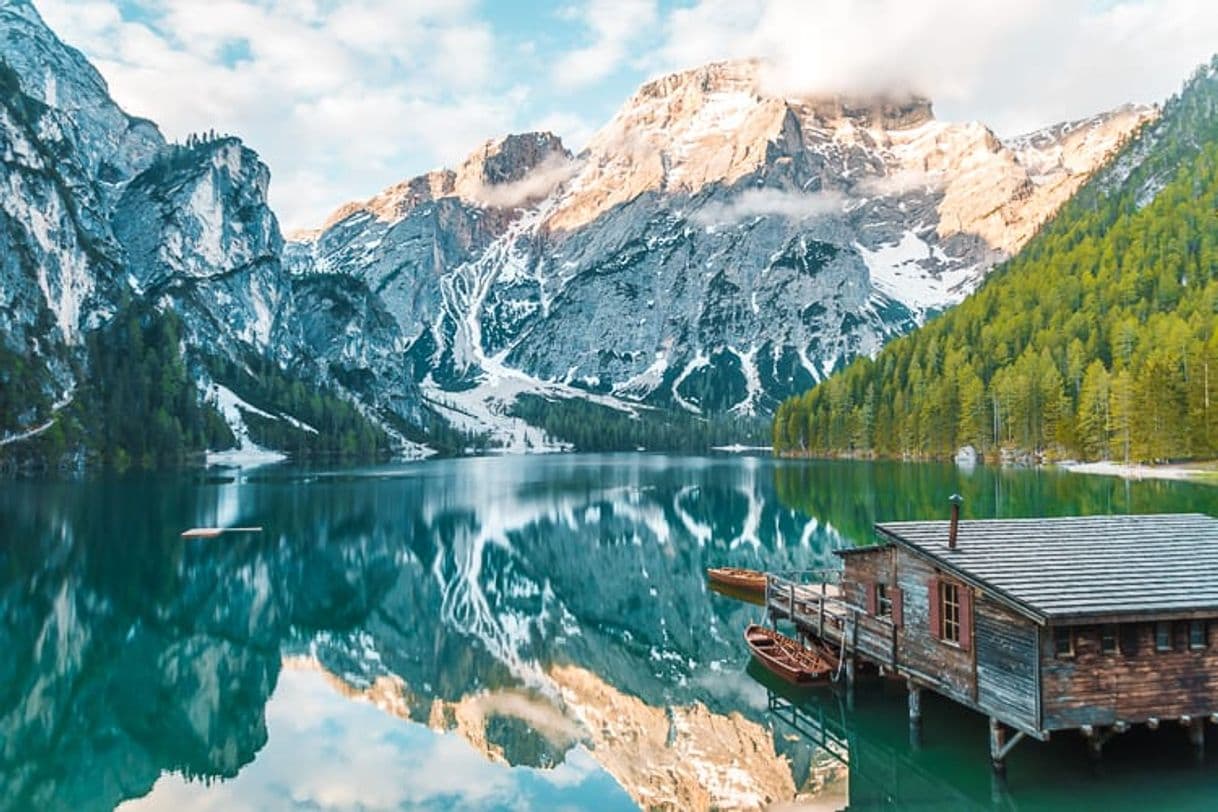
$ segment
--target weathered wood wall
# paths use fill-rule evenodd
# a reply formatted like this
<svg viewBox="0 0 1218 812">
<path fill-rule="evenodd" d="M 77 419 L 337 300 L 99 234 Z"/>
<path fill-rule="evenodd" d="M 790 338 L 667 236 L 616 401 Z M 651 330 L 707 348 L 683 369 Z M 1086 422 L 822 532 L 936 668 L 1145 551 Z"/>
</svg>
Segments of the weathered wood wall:
<svg viewBox="0 0 1218 812">
<path fill-rule="evenodd" d="M 842 582 L 842 596 L 847 602 L 865 608 L 868 604 L 866 585 L 870 583 L 894 584 L 893 565 L 895 548 L 883 547 L 870 550 L 852 552 L 843 557 L 844 563 Z"/>
<path fill-rule="evenodd" d="M 954 699 L 975 707 L 976 693 L 972 639 L 962 646 L 947 644 L 938 639 L 938 630 L 931 627 L 930 603 L 934 579 L 940 575 L 929 561 L 901 547 L 888 547 L 872 551 L 851 553 L 845 556 L 842 582 L 843 596 L 856 606 L 866 606 L 868 584 L 877 582 L 900 590 L 899 624 L 896 634 L 897 666 L 901 671 L 912 675 L 920 682 Z M 973 624 L 964 623 L 966 630 Z"/>
<path fill-rule="evenodd" d="M 1206 716 L 1218 710 L 1218 633 L 1211 627 L 1204 650 L 1188 650 L 1187 624 L 1173 624 L 1173 651 L 1161 652 L 1155 651 L 1154 624 L 1148 622 L 1133 624 L 1137 643 L 1135 652 L 1106 654 L 1101 651 L 1100 626 L 1077 627 L 1073 657 L 1060 657 L 1055 654 L 1052 629 L 1046 629 L 1040 647 L 1044 717 L 1044 728 L 1049 730 L 1092 725 L 1109 725 L 1116 721 L 1139 723 L 1151 718 L 1172 719 L 1183 715 Z"/>
<path fill-rule="evenodd" d="M 955 646 L 938 640 L 938 631 L 931 626 L 931 600 L 937 600 L 937 595 L 932 595 L 933 581 L 940 575 L 929 561 L 913 554 L 904 548 L 895 548 L 897 585 L 903 592 L 903 625 L 898 631 L 898 657 L 901 664 L 941 693 L 972 706 L 976 699 L 972 641 L 965 641 L 965 646 Z M 961 584 L 961 590 L 969 588 Z"/>
<path fill-rule="evenodd" d="M 1038 631 L 1037 625 L 1031 620 L 1015 612 L 981 592 L 975 603 L 975 631 L 977 675 L 977 704 L 982 711 L 1031 733 L 1039 731 Z"/>
</svg>

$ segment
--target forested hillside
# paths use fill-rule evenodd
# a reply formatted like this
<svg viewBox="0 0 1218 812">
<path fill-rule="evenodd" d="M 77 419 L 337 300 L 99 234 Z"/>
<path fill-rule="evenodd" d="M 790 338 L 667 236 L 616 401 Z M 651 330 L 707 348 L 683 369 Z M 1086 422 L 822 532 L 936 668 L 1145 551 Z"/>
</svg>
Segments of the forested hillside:
<svg viewBox="0 0 1218 812">
<path fill-rule="evenodd" d="M 781 453 L 946 456 L 965 444 L 991 454 L 1001 449 L 1094 459 L 1146 460 L 1210 457 L 1218 451 L 1218 56 L 1165 105 L 1163 117 L 1125 147 L 1017 256 L 995 271 L 975 295 L 916 332 L 889 344 L 873 359 L 861 359 L 809 392 L 782 403 L 774 422 L 774 445 Z"/>
<path fill-rule="evenodd" d="M 389 455 L 390 437 L 328 387 L 307 387 L 269 362 L 252 357 L 244 365 L 208 357 L 193 369 L 181 350 L 182 323 L 176 315 L 140 305 L 126 305 L 119 317 L 87 336 L 87 365 L 77 373 L 81 384 L 42 430 L 25 442 L 0 447 L 0 471 L 16 467 L 40 467 L 80 456 L 75 465 L 88 460 L 119 468 L 134 466 L 148 468 L 181 463 L 193 454 L 236 447 L 237 439 L 214 403 L 203 399 L 196 378 L 204 369 L 210 378 L 222 382 L 254 408 L 242 415 L 253 442 L 303 458 L 353 457 L 367 459 Z M 11 408 L 0 395 L 0 414 Z M 14 365 L 18 377 L 24 368 Z"/>
</svg>

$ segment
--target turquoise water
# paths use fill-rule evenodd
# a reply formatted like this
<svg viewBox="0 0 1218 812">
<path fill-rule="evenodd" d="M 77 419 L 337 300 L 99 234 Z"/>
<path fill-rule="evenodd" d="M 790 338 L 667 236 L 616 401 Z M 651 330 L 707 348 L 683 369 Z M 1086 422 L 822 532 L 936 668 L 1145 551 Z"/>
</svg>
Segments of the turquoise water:
<svg viewBox="0 0 1218 812">
<path fill-rule="evenodd" d="M 1218 513 L 1218 490 L 1186 483 L 1132 482 L 1054 472 L 890 463 L 785 462 L 743 457 L 674 458 L 657 455 L 571 456 L 467 459 L 334 471 L 290 467 L 4 483 L 0 502 L 0 809 L 627 809 L 642 806 L 758 806 L 797 799 L 816 808 L 1211 808 L 1218 795 L 1218 747 L 1197 766 L 1179 729 L 1125 735 L 1111 742 L 1098 774 L 1073 736 L 1016 747 L 1005 787 L 989 777 L 985 721 L 945 701 L 927 701 L 923 745 L 910 747 L 900 686 L 861 685 L 852 708 L 832 689 L 790 695 L 749 664 L 739 633 L 761 610 L 706 590 L 704 568 L 725 565 L 788 569 L 832 565 L 836 547 L 866 542 L 875 519 L 942 517 L 949 493 L 962 492 L 967 516 L 1185 510 Z M 259 534 L 185 541 L 183 529 L 216 525 L 261 525 Z"/>
</svg>

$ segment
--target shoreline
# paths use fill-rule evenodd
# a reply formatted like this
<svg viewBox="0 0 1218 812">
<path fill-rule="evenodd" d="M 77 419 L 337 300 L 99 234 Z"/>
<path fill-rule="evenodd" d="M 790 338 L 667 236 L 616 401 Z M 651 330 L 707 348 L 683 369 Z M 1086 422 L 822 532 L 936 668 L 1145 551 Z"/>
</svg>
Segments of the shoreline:
<svg viewBox="0 0 1218 812">
<path fill-rule="evenodd" d="M 1113 476 L 1129 480 L 1141 480 L 1152 479 L 1182 481 L 1201 481 L 1208 477 L 1218 473 L 1212 462 L 1155 465 L 1151 464 L 1130 464 L 1107 461 L 1083 463 L 1058 463 L 1057 467 L 1073 473 L 1106 476 Z"/>
</svg>

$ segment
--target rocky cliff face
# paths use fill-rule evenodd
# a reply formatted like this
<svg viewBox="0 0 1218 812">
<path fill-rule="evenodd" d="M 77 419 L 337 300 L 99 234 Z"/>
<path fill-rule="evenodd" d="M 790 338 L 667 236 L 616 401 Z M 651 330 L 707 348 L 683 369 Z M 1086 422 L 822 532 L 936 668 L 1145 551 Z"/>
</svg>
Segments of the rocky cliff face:
<svg viewBox="0 0 1218 812">
<path fill-rule="evenodd" d="M 302 235 L 286 249 L 293 275 L 334 274 L 362 279 L 396 320 L 419 379 L 432 399 L 493 417 L 514 392 L 535 388 L 552 395 L 595 395 L 626 404 L 638 402 L 698 412 L 766 413 L 786 394 L 803 390 L 857 354 L 868 353 L 970 292 L 991 266 L 1015 250 L 1154 110 L 1129 107 L 1004 142 L 983 125 L 938 122 L 925 98 L 784 98 L 767 92 L 757 62 L 717 63 L 646 83 L 579 156 L 571 156 L 548 134 L 517 135 L 482 149 L 455 172 L 440 171 L 399 184 L 368 202 L 344 206 L 317 232 Z M 487 172 L 489 154 L 498 159 L 499 172 Z"/>
<path fill-rule="evenodd" d="M 266 198 L 271 173 L 254 152 L 232 137 L 191 137 L 186 144 L 167 144 L 152 123 L 128 116 L 110 99 L 105 82 L 81 54 L 60 42 L 25 0 L 0 0 L 0 226 L 0 359 L 0 381 L 9 387 L 0 439 L 4 445 L 38 433 L 53 410 L 67 404 L 89 368 L 83 337 L 112 318 L 125 303 L 146 302 L 179 315 L 184 326 L 183 350 L 199 377 L 200 393 L 217 393 L 205 360 L 215 357 L 244 366 L 252 359 L 266 359 L 297 380 L 344 389 L 367 404 L 367 412 L 389 414 L 399 423 L 419 422 L 417 391 L 409 374 L 402 375 L 397 331 L 386 330 L 384 304 L 367 302 L 366 289 L 354 278 L 327 285 L 314 276 L 296 284 L 283 268 L 283 238 Z M 231 398 L 218 405 L 244 443 L 243 415 L 258 410 Z M 372 376 L 381 386 L 365 392 L 363 380 Z M 306 309 L 296 307 L 297 286 Z"/>
</svg>

